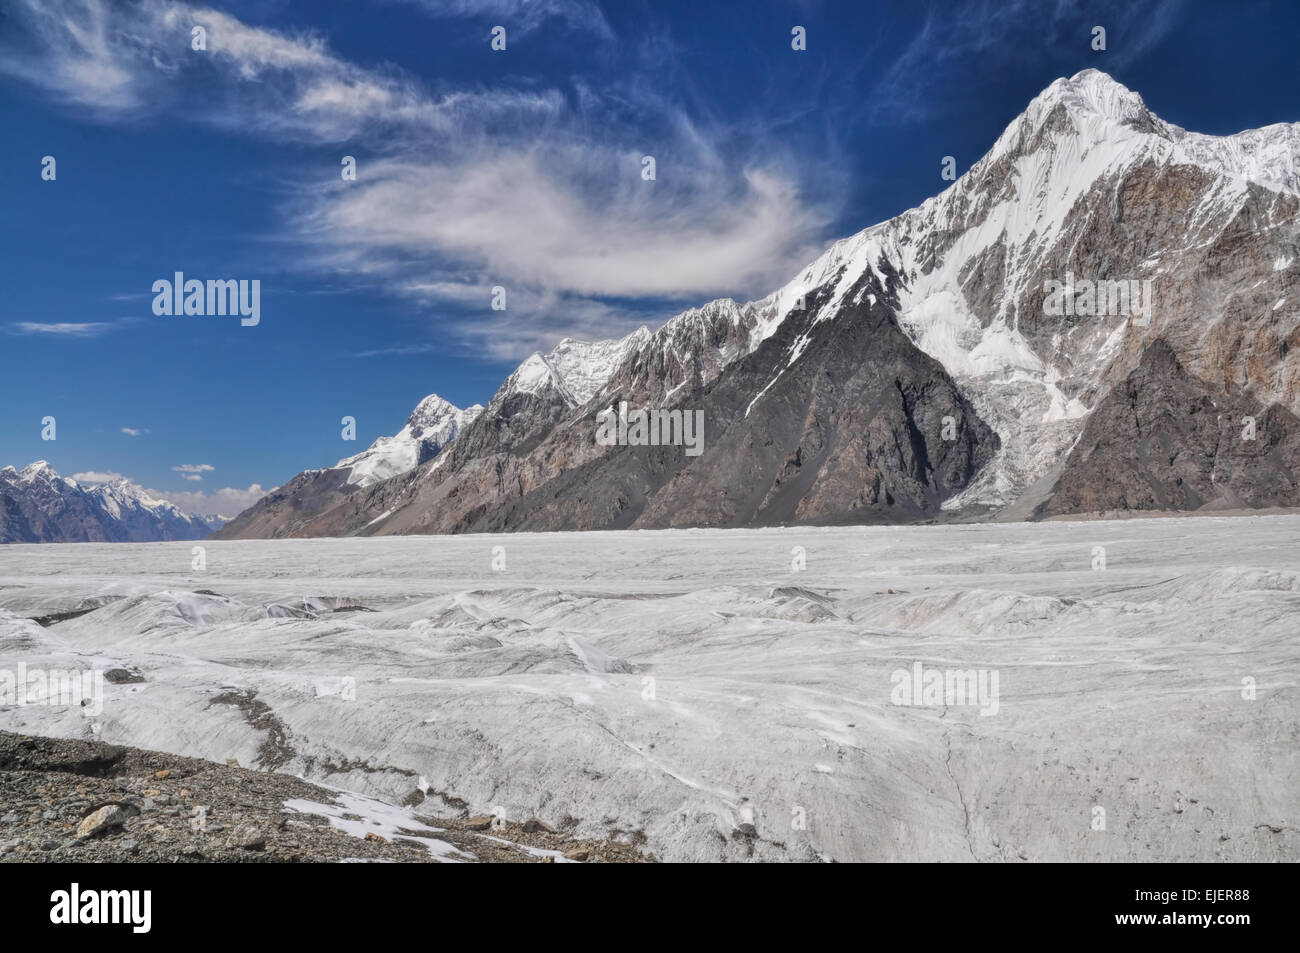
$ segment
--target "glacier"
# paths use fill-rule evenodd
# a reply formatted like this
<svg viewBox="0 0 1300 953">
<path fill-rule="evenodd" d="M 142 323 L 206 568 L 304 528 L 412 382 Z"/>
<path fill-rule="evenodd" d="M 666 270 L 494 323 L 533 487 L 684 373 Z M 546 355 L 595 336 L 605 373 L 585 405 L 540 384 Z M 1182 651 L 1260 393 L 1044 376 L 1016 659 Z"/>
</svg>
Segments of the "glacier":
<svg viewBox="0 0 1300 953">
<path fill-rule="evenodd" d="M 205 572 L 195 572 L 188 543 L 120 544 L 0 548 L 0 668 L 132 669 L 144 682 L 106 685 L 101 715 L 37 704 L 0 707 L 0 728 L 31 734 L 91 738 L 282 771 L 399 805 L 420 780 L 475 813 L 577 821 L 577 835 L 626 838 L 666 860 L 1293 861 L 1300 859 L 1300 653 L 1294 637 L 1300 610 L 1300 516 L 1257 515 L 1108 521 L 736 530 L 701 530 L 207 542 Z M 997 673 L 997 714 L 964 704 L 900 706 L 890 702 L 895 672 Z M 219 700 L 235 692 L 265 707 L 258 718 Z"/>
</svg>

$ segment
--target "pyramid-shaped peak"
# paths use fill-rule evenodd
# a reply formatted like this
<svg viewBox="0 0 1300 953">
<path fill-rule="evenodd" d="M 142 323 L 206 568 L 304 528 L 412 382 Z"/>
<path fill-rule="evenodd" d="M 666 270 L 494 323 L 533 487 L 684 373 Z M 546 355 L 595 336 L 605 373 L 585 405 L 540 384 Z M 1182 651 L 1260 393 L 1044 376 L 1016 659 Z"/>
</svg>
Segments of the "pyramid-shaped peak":
<svg viewBox="0 0 1300 953">
<path fill-rule="evenodd" d="M 1139 119 L 1146 115 L 1146 108 L 1141 96 L 1101 70 L 1089 68 L 1068 77 L 1059 78 L 1049 85 L 1031 104 L 1028 112 L 1048 113 L 1059 104 L 1074 114 L 1090 113 L 1122 122 Z"/>
<path fill-rule="evenodd" d="M 19 476 L 25 479 L 30 479 L 39 475 L 48 478 L 56 477 L 57 474 L 47 460 L 37 460 L 23 468 L 19 473 Z"/>
<path fill-rule="evenodd" d="M 444 412 L 456 412 L 460 409 L 435 393 L 424 397 L 417 405 L 412 416 L 426 416 L 430 414 Z"/>
<path fill-rule="evenodd" d="M 408 419 L 407 426 L 416 429 L 431 427 L 435 426 L 441 422 L 452 417 L 461 412 L 458 407 L 435 393 L 427 396 L 420 401 L 414 409 Z"/>
<path fill-rule="evenodd" d="M 1046 141 L 1063 137 L 1079 137 L 1083 147 L 1102 142 L 1114 142 L 1137 135 L 1154 134 L 1168 138 L 1178 131 L 1148 111 L 1140 95 L 1132 91 L 1103 71 L 1088 68 L 1069 77 L 1058 78 L 1035 97 L 1020 115 L 1010 122 L 983 160 L 984 168 L 1008 155 L 1022 155 L 1039 150 Z"/>
<path fill-rule="evenodd" d="M 1079 71 L 1071 77 L 1063 77 L 1054 82 L 1064 84 L 1074 88 L 1116 88 L 1127 93 L 1132 93 L 1128 88 L 1104 71 L 1096 68 L 1091 67 Z"/>
</svg>

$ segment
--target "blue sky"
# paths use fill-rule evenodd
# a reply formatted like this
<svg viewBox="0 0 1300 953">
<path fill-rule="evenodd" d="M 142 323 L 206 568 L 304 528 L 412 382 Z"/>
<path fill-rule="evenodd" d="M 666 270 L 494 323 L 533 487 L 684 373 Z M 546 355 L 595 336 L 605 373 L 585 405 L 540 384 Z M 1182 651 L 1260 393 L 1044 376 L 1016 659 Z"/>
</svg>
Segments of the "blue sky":
<svg viewBox="0 0 1300 953">
<path fill-rule="evenodd" d="M 1293 46 L 1300 29 L 1300 4 L 1163 2 L 699 3 L 575 0 L 377 0 L 232 2 L 209 7 L 150 0 L 0 0 L 0 176 L 3 391 L 0 466 L 46 458 L 62 473 L 120 473 L 195 510 L 231 514 L 303 468 L 328 464 L 399 428 L 418 399 L 433 391 L 462 406 L 485 401 L 520 359 L 565 337 L 611 338 L 717 296 L 755 299 L 783 283 L 832 240 L 899 213 L 941 190 L 940 160 L 952 154 L 963 172 L 1051 80 L 1095 65 L 1133 89 L 1165 120 L 1216 135 L 1300 117 Z M 249 328 L 232 318 L 153 315 L 151 284 L 179 270 L 194 279 L 260 279 L 261 324 Z M 343 415 L 357 418 L 356 443 L 339 438 Z M 41 441 L 41 418 L 57 418 L 57 441 Z M 357 158 L 356 182 L 341 180 L 342 156 Z M 1090 49 L 1093 26 L 1107 28 L 1106 52 Z M 507 288 L 507 310 L 489 308 L 494 285 Z M 791 50 L 793 26 L 806 27 L 807 51 Z M 490 49 L 493 26 L 506 27 L 506 51 Z M 641 179 L 641 156 L 655 156 L 656 180 Z M 192 26 L 205 27 L 207 50 L 191 49 Z M 42 181 L 41 159 L 55 156 L 57 179 Z"/>
</svg>

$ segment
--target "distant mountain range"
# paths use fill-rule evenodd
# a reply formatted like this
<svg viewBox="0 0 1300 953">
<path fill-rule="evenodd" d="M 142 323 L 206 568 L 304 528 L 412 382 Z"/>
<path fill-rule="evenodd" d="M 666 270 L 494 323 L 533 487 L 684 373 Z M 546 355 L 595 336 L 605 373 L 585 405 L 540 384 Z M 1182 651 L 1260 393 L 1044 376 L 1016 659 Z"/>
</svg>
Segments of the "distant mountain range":
<svg viewBox="0 0 1300 953">
<path fill-rule="evenodd" d="M 125 480 L 105 483 L 85 484 L 61 476 L 43 459 L 18 470 L 9 465 L 0 470 L 0 543 L 69 542 L 134 542 L 202 539 L 225 523 L 225 517 L 188 515 L 172 503 L 151 497 L 144 489 Z"/>
</svg>

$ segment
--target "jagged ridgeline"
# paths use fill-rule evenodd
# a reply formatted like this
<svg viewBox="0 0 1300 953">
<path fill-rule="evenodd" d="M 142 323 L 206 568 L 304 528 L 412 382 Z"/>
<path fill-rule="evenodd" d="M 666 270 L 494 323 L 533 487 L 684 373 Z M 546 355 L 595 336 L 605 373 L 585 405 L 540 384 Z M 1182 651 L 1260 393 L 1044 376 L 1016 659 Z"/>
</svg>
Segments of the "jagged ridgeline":
<svg viewBox="0 0 1300 953">
<path fill-rule="evenodd" d="M 1190 510 L 1298 505 L 1300 381 L 1300 124 L 1280 124 L 1220 138 L 1189 132 L 1157 118 L 1136 94 L 1094 69 L 1048 86 L 965 174 L 923 205 L 835 244 L 784 287 L 756 302 L 715 301 L 617 341 L 562 344 L 523 362 L 483 409 L 441 408 L 441 435 L 428 440 L 413 420 L 397 438 L 325 470 L 307 470 L 217 533 L 225 538 L 1022 518 L 1153 510 Z M 599 413 L 623 405 L 703 414 L 704 438 L 698 455 L 672 445 L 604 445 L 596 440 Z"/>
</svg>

